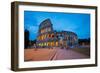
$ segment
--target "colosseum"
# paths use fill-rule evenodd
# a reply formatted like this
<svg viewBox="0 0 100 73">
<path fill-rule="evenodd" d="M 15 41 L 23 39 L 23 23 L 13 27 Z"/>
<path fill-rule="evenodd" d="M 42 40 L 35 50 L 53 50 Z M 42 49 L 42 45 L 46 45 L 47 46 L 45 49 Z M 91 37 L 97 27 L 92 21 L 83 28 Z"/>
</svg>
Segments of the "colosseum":
<svg viewBox="0 0 100 73">
<path fill-rule="evenodd" d="M 47 48 L 52 47 L 66 47 L 77 46 L 78 44 L 78 38 L 76 33 L 75 35 L 75 33 L 70 31 L 66 31 L 62 30 L 63 31 L 58 31 L 53 29 L 53 25 L 50 19 L 48 19 L 44 20 L 44 21 L 40 23 L 38 33 L 37 39 L 36 43 L 37 47 L 45 47 L 43 48 L 47 47 L 45 48 L 49 47 Z"/>
</svg>

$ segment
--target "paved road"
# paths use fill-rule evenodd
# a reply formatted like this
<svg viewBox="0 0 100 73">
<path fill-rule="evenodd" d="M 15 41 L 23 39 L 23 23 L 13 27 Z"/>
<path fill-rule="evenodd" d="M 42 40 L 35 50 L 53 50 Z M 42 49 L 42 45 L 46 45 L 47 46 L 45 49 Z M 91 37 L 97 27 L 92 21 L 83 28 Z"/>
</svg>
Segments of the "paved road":
<svg viewBox="0 0 100 73">
<path fill-rule="evenodd" d="M 55 55 L 57 50 L 56 49 L 52 49 L 44 48 L 46 49 L 41 48 L 37 50 L 33 49 L 25 49 L 24 54 L 24 60 L 27 61 L 42 61 L 51 60 L 51 58 Z"/>
<path fill-rule="evenodd" d="M 24 60 L 27 61 L 41 61 L 54 60 L 61 60 L 74 59 L 80 59 L 87 58 L 89 57 L 85 55 L 77 52 L 70 49 L 65 50 L 67 49 L 62 49 L 58 48 L 52 49 L 45 48 L 45 49 L 42 48 L 41 50 L 41 48 L 37 50 L 31 49 L 25 49 L 24 54 Z"/>
<path fill-rule="evenodd" d="M 67 49 L 58 49 L 55 55 L 52 60 L 60 60 L 73 59 L 78 59 L 89 58 L 89 57 L 83 54 L 77 52 L 70 49 L 66 50 Z"/>
</svg>

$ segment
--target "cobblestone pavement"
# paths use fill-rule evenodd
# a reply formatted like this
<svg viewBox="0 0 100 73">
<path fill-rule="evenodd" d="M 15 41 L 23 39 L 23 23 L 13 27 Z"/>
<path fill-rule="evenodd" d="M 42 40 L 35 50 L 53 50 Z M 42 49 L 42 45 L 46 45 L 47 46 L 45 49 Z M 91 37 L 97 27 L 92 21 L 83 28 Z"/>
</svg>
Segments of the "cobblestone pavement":
<svg viewBox="0 0 100 73">
<path fill-rule="evenodd" d="M 53 60 L 60 60 L 73 59 L 79 59 L 90 58 L 88 56 L 77 52 L 70 49 L 66 50 L 67 49 L 58 49 L 55 56 L 54 56 Z"/>
<path fill-rule="evenodd" d="M 24 60 L 27 61 L 43 61 L 41 60 L 45 61 L 43 60 L 49 60 L 56 54 L 57 50 L 55 49 L 50 49 L 44 48 L 46 49 L 41 48 L 36 50 L 34 49 L 25 49 L 24 54 Z"/>
<path fill-rule="evenodd" d="M 70 49 L 62 49 L 58 48 L 50 49 L 47 48 L 43 49 L 45 48 L 41 48 L 36 50 L 34 49 L 25 49 L 24 54 L 24 60 L 27 61 L 41 61 L 54 60 L 61 60 L 74 59 L 78 59 L 89 58 L 89 57 L 83 54 L 77 52 Z"/>
</svg>

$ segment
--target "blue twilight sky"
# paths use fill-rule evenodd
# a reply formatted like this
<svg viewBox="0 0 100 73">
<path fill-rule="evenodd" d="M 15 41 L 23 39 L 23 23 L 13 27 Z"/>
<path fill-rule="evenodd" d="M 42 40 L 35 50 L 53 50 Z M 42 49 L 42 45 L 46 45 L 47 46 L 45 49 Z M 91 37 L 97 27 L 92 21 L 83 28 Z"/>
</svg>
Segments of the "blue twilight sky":
<svg viewBox="0 0 100 73">
<path fill-rule="evenodd" d="M 37 35 L 37 33 L 40 23 L 46 19 L 48 19 L 48 17 L 51 21 L 53 25 L 53 29 L 58 31 L 62 31 L 62 30 L 66 31 L 70 31 L 74 32 L 79 36 L 77 37 L 81 39 L 90 38 L 90 14 L 75 13 L 68 13 L 54 12 L 41 12 L 37 11 L 39 12 L 35 11 L 24 11 L 24 29 L 25 29 L 29 30 L 30 34 L 29 39 L 32 40 L 36 39 Z"/>
</svg>

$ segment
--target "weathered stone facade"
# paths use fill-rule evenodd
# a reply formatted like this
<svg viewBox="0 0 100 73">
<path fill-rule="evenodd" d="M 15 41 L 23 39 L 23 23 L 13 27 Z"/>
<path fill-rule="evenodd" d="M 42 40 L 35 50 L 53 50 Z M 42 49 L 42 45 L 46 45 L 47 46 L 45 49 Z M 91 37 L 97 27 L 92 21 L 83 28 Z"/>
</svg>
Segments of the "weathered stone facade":
<svg viewBox="0 0 100 73">
<path fill-rule="evenodd" d="M 62 31 L 58 32 L 54 30 L 52 25 L 54 24 L 52 24 L 50 19 L 47 19 L 43 21 L 39 26 L 38 34 L 37 39 L 36 45 L 39 47 L 63 47 L 61 46 L 66 47 L 74 46 L 78 45 L 78 39 L 77 35 L 73 32 L 67 31 Z"/>
</svg>

